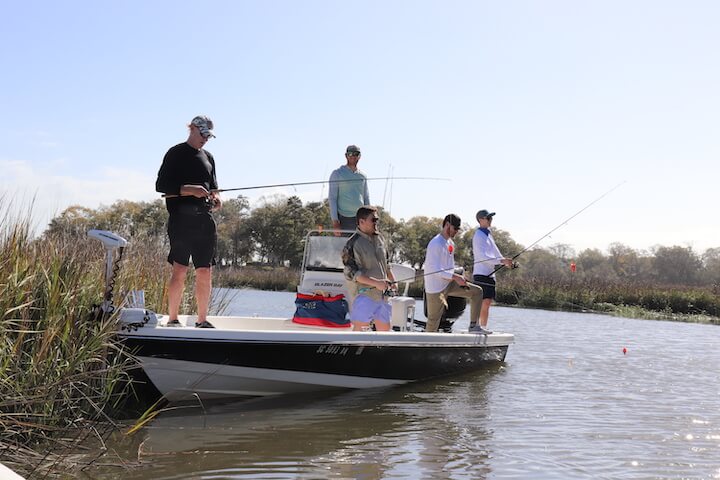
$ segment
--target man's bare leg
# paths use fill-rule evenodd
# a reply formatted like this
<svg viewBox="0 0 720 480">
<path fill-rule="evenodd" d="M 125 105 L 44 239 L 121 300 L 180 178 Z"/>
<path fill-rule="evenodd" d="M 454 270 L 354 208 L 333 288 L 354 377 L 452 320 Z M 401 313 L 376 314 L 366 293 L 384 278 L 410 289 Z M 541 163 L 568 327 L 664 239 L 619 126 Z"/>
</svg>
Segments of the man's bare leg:
<svg viewBox="0 0 720 480">
<path fill-rule="evenodd" d="M 196 268 L 195 272 L 196 276 L 195 289 L 195 294 L 198 311 L 198 317 L 197 322 L 201 323 L 207 320 L 212 282 L 212 271 L 211 267 L 205 267 L 201 268 Z"/>
<path fill-rule="evenodd" d="M 489 313 L 490 306 L 493 299 L 487 298 L 482 301 L 480 313 L 480 327 L 486 328 L 488 323 Z"/>
<path fill-rule="evenodd" d="M 168 288 L 168 292 L 169 308 L 168 312 L 170 321 L 178 319 L 179 311 L 184 289 L 184 286 L 188 267 L 175 262 L 172 263 L 172 273 Z"/>
</svg>

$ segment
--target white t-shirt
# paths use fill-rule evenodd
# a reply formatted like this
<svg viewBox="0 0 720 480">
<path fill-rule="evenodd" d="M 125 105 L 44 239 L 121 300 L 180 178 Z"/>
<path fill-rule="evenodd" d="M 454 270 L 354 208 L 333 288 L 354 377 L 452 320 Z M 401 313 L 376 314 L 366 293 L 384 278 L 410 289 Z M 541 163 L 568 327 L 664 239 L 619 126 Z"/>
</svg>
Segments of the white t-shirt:
<svg viewBox="0 0 720 480">
<path fill-rule="evenodd" d="M 445 239 L 442 234 L 438 234 L 428 243 L 424 265 L 425 279 L 425 291 L 428 293 L 439 293 L 445 289 L 452 280 L 455 267 L 454 256 L 455 245 L 452 239 Z"/>
</svg>

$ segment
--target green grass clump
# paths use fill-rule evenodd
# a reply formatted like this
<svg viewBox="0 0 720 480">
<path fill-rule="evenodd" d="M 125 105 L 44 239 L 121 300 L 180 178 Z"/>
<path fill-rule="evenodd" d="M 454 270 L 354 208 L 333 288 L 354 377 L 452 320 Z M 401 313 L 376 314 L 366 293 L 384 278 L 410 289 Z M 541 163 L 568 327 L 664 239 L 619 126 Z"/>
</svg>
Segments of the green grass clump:
<svg viewBox="0 0 720 480">
<path fill-rule="evenodd" d="M 104 286 L 104 248 L 95 240 L 70 234 L 53 237 L 32 238 L 30 219 L 11 218 L 7 213 L 0 221 L 0 461 L 26 476 L 36 472 L 53 475 L 60 471 L 76 468 L 69 455 L 86 443 L 96 441 L 101 445 L 103 434 L 116 426 L 108 415 L 117 410 L 131 393 L 132 384 L 129 371 L 138 365 L 116 336 L 117 326 L 115 317 L 98 315 L 94 306 L 102 301 Z M 146 286 L 146 300 L 150 308 L 160 306 L 166 297 L 165 280 L 169 270 L 157 267 L 160 254 L 156 245 L 138 242 L 139 247 L 128 253 L 116 285 L 116 292 L 127 291 L 129 284 Z"/>
</svg>

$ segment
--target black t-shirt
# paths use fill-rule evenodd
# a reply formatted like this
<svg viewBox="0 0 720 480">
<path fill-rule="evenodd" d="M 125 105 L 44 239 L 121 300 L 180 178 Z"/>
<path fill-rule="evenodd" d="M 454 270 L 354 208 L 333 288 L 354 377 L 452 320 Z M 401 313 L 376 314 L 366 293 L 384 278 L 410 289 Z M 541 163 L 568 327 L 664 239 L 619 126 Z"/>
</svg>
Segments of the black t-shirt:
<svg viewBox="0 0 720 480">
<path fill-rule="evenodd" d="M 164 158 L 158 174 L 156 185 L 156 191 L 170 195 L 178 195 L 182 185 L 201 185 L 209 190 L 218 189 L 216 177 L 215 162 L 211 153 L 203 149 L 198 150 L 183 142 L 169 149 Z M 203 199 L 191 196 L 166 198 L 166 207 L 170 213 L 176 212 L 183 206 L 194 206 L 205 209 L 209 209 L 207 202 Z"/>
</svg>

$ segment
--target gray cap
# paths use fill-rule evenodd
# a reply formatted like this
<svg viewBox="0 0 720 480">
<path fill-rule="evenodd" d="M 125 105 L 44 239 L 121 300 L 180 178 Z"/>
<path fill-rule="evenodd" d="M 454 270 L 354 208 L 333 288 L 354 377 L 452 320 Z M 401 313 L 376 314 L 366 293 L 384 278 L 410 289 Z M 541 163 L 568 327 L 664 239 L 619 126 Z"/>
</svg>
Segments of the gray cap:
<svg viewBox="0 0 720 480">
<path fill-rule="evenodd" d="M 490 212 L 485 209 L 481 209 L 483 210 L 479 210 L 476 214 L 476 220 L 478 221 L 482 218 L 490 218 L 490 219 L 497 213 L 493 212 Z"/>
<path fill-rule="evenodd" d="M 191 124 L 197 127 L 201 134 L 204 138 L 215 137 L 214 133 L 211 131 L 214 127 L 212 120 L 207 117 L 208 116 L 200 115 L 192 118 Z"/>
<path fill-rule="evenodd" d="M 349 145 L 346 149 L 346 154 L 351 153 L 361 153 L 360 148 L 355 145 Z"/>
</svg>

